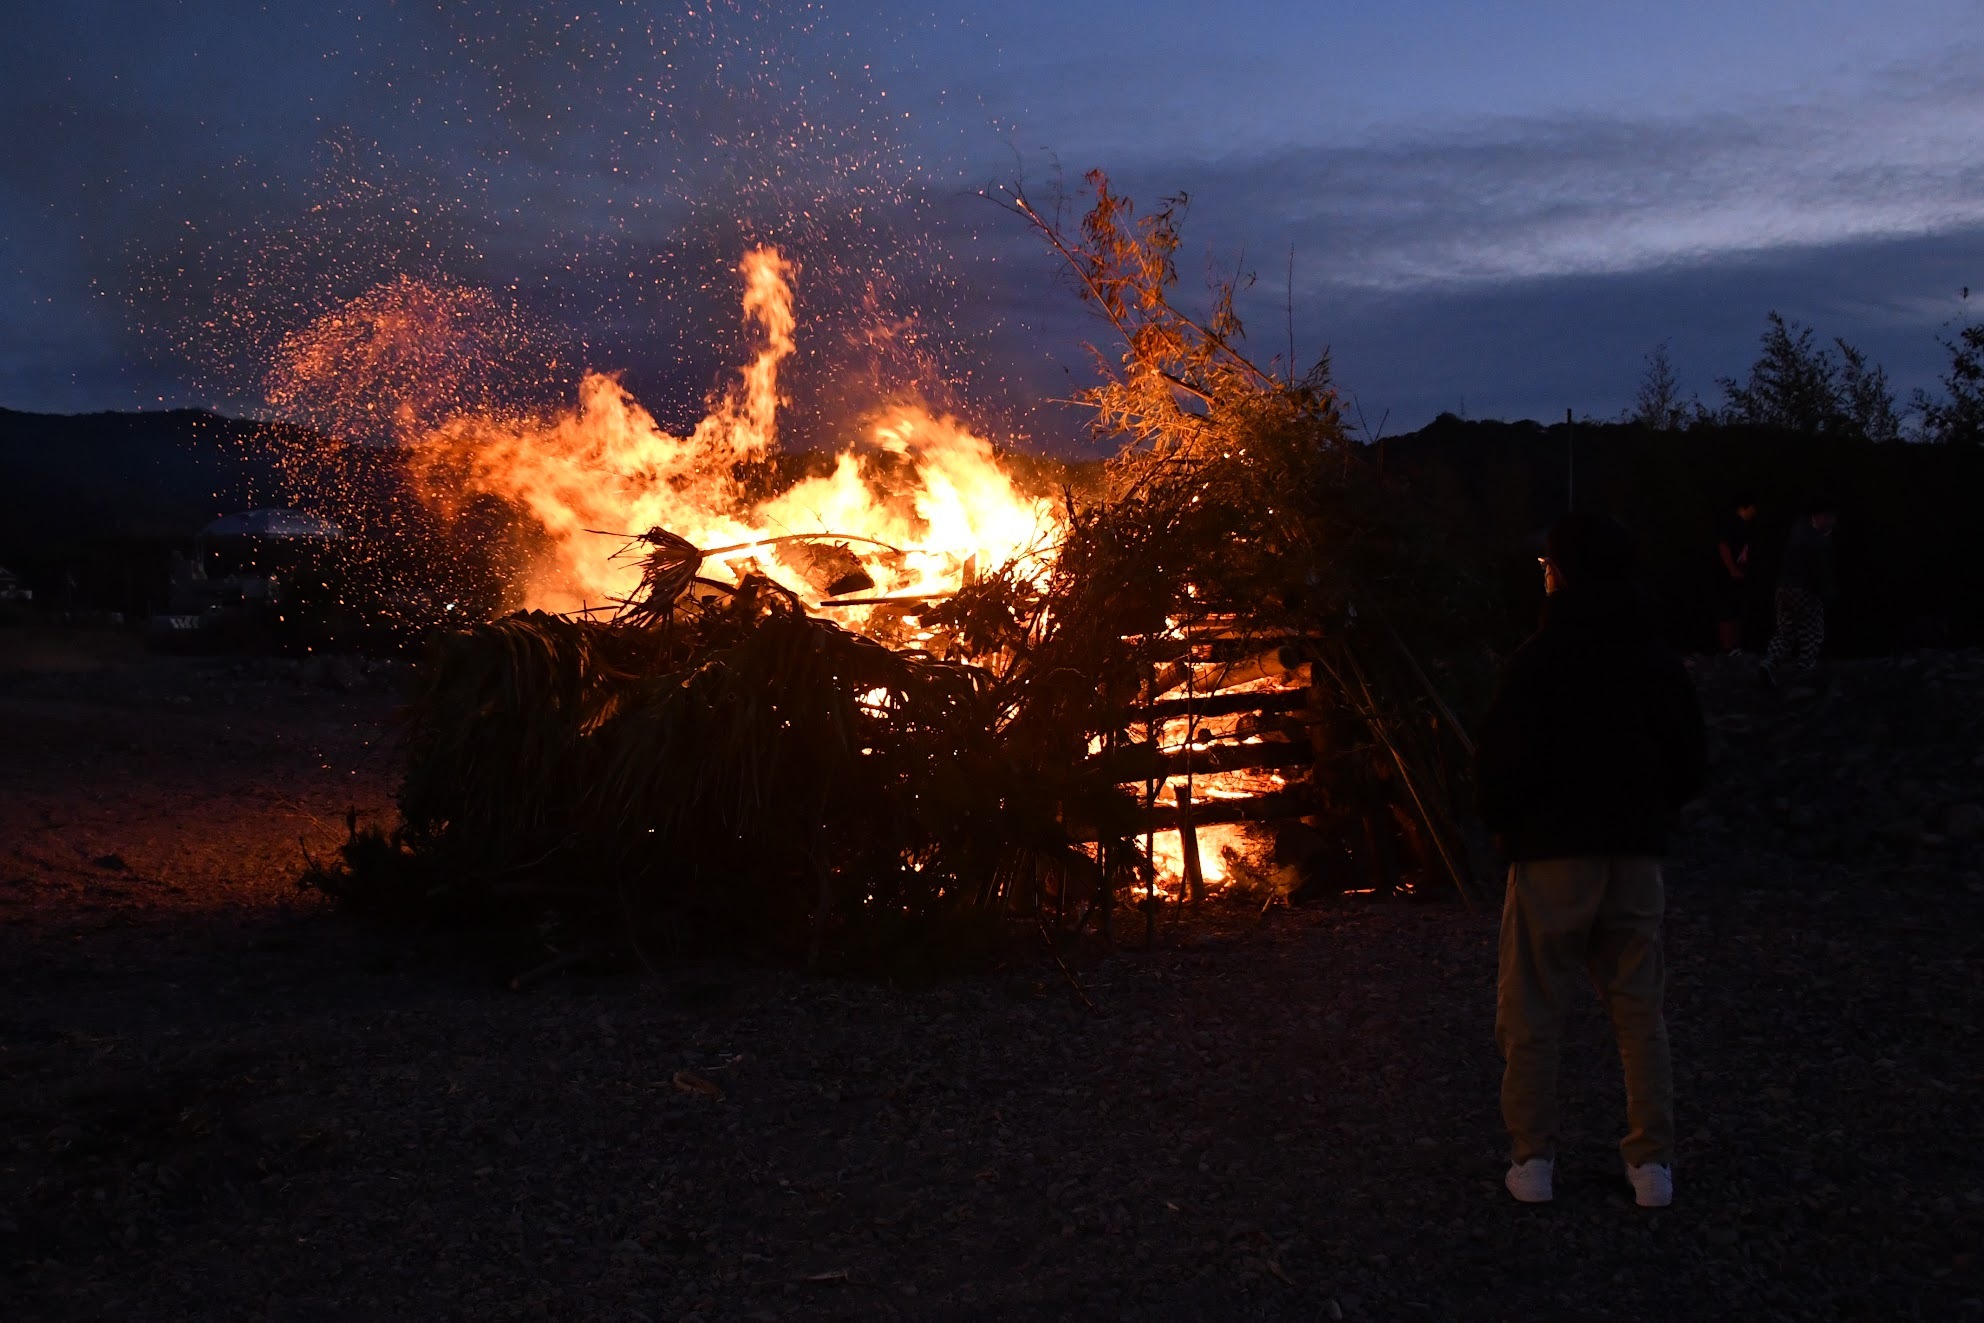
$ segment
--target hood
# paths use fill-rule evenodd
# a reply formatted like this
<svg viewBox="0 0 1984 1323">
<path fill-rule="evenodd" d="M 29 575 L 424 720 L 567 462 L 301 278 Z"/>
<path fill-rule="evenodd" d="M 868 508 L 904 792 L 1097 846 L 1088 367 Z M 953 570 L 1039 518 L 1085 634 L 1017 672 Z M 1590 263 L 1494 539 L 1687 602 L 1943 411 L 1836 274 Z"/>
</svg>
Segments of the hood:
<svg viewBox="0 0 1984 1323">
<path fill-rule="evenodd" d="M 1541 629 L 1578 628 L 1609 637 L 1643 639 L 1651 635 L 1650 615 L 1644 596 L 1636 585 L 1627 581 L 1599 586 L 1576 587 L 1568 585 L 1545 599 Z"/>
</svg>

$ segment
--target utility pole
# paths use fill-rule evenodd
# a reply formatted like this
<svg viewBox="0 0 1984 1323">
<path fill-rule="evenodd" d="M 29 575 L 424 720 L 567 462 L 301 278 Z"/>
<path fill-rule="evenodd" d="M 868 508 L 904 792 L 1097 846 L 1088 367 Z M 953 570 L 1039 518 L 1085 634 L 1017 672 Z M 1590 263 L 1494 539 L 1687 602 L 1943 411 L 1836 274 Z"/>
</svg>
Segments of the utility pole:
<svg viewBox="0 0 1984 1323">
<path fill-rule="evenodd" d="M 1575 428 L 1572 409 L 1566 408 L 1567 439 L 1567 511 L 1575 511 Z"/>
</svg>

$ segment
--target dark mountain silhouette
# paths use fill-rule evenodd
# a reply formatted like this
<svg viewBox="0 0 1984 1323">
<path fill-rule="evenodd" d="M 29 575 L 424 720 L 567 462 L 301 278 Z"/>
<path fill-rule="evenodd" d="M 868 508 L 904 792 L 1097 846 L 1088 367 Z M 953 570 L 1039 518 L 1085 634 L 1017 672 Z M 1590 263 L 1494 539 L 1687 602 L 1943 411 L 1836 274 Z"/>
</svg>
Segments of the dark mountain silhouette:
<svg viewBox="0 0 1984 1323">
<path fill-rule="evenodd" d="M 324 439 L 292 425 L 234 418 L 198 410 L 51 416 L 0 409 L 0 564 L 18 573 L 44 603 L 141 613 L 159 606 L 174 554 L 189 553 L 200 530 L 219 515 L 270 505 L 296 505 L 324 515 L 359 537 L 424 526 L 388 455 L 356 449 L 340 452 L 343 478 L 332 495 L 293 490 L 283 464 L 307 447 L 324 447 Z"/>
<path fill-rule="evenodd" d="M 220 513 L 284 501 L 278 465 L 280 428 L 198 410 L 49 416 L 0 409 L 0 545 L 13 555 L 23 546 L 70 540 L 187 538 Z"/>
<path fill-rule="evenodd" d="M 1420 431 L 1385 440 L 1372 450 L 1387 471 L 1441 509 L 1444 521 L 1501 571 L 1501 588 L 1513 616 L 1532 622 L 1542 586 L 1533 559 L 1543 531 L 1569 507 L 1574 484 L 1577 508 L 1610 512 L 1633 530 L 1640 545 L 1643 578 L 1669 640 L 1688 649 L 1712 647 L 1710 585 L 1716 569 L 1715 533 L 1736 491 L 1757 492 L 1762 503 L 1756 530 L 1752 646 L 1768 635 L 1771 589 L 1786 532 L 1816 493 L 1838 501 L 1837 553 L 1842 598 L 1828 619 L 1829 649 L 1854 653 L 1881 652 L 1909 644 L 1984 640 L 1984 543 L 1974 534 L 1976 514 L 1984 500 L 1984 447 L 1899 441 L 1874 443 L 1848 435 L 1819 436 L 1763 427 L 1697 426 L 1661 432 L 1630 423 L 1468 421 L 1444 414 Z"/>
<path fill-rule="evenodd" d="M 1533 558 L 1543 530 L 1569 506 L 1573 483 L 1578 507 L 1614 513 L 1639 536 L 1645 579 L 1667 636 L 1680 647 L 1709 647 L 1715 527 L 1732 492 L 1748 489 L 1762 496 L 1753 641 L 1768 633 L 1769 588 L 1785 532 L 1811 494 L 1823 490 L 1838 500 L 1842 600 L 1829 625 L 1833 648 L 1871 653 L 1922 641 L 1984 641 L 1984 546 L 1972 529 L 1984 499 L 1984 448 L 1808 435 L 1766 428 L 1707 426 L 1657 432 L 1636 424 L 1470 421 L 1444 414 L 1426 427 L 1368 447 L 1370 458 L 1432 505 L 1459 553 L 1495 567 L 1513 629 L 1533 621 L 1540 585 Z M 174 549 L 187 549 L 198 530 L 217 515 L 266 504 L 314 504 L 282 481 L 283 455 L 323 441 L 293 426 L 189 410 L 64 416 L 0 410 L 0 561 L 45 594 L 77 578 L 81 596 L 95 605 L 142 611 Z M 315 507 L 359 537 L 417 537 L 430 523 L 384 452 L 351 451 L 334 508 Z"/>
</svg>

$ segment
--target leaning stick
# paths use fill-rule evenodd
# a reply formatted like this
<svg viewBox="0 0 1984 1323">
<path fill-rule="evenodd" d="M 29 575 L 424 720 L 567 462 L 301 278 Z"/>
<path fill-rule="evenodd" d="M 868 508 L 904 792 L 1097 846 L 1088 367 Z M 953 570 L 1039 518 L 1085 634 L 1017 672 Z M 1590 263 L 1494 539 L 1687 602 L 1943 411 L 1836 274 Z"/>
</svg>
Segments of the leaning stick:
<svg viewBox="0 0 1984 1323">
<path fill-rule="evenodd" d="M 1363 693 L 1366 722 L 1388 752 L 1455 885 L 1464 905 L 1471 914 L 1478 910 L 1467 886 L 1463 874 L 1450 852 L 1436 822 L 1421 793 L 1406 761 L 1392 739 L 1378 710 L 1375 699 L 1353 653 L 1346 647 L 1344 655 Z"/>
<path fill-rule="evenodd" d="M 1475 748 L 1473 742 L 1428 677 L 1413 654 L 1387 619 L 1385 628 L 1419 682 L 1443 719 L 1454 733 L 1464 752 L 1470 760 L 1474 757 Z"/>
</svg>

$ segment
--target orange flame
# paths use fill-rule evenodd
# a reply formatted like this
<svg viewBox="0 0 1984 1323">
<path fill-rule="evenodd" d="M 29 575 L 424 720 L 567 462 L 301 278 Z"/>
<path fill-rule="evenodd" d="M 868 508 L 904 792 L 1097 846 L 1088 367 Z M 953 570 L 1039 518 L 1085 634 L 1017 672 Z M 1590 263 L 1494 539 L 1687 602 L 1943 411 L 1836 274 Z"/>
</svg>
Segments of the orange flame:
<svg viewBox="0 0 1984 1323">
<path fill-rule="evenodd" d="M 847 549 L 873 580 L 873 597 L 955 590 L 971 562 L 987 568 L 1029 558 L 1041 569 L 1056 524 L 1052 503 L 1024 495 L 986 440 L 916 404 L 892 409 L 872 429 L 872 456 L 847 448 L 827 475 L 807 479 L 770 498 L 753 501 L 736 481 L 737 465 L 762 459 L 775 448 L 779 370 L 796 345 L 791 265 L 773 248 L 748 252 L 738 269 L 745 281 L 744 314 L 762 342 L 735 386 L 686 437 L 668 433 L 612 377 L 590 372 L 581 383 L 577 407 L 547 421 L 523 422 L 480 416 L 460 416 L 429 430 L 415 445 L 416 469 L 430 498 L 449 507 L 470 493 L 497 496 L 532 515 L 549 543 L 520 585 L 523 604 L 554 611 L 606 605 L 631 595 L 640 580 L 639 567 L 615 555 L 627 535 L 658 526 L 709 550 L 800 532 L 847 535 Z M 815 603 L 825 587 L 792 553 L 745 546 L 705 563 L 704 573 L 716 577 L 757 569 Z M 859 626 L 863 612 L 846 611 L 839 617 Z"/>
</svg>

